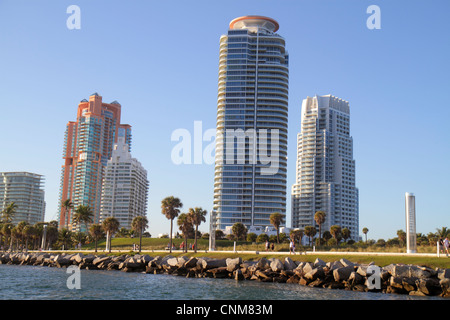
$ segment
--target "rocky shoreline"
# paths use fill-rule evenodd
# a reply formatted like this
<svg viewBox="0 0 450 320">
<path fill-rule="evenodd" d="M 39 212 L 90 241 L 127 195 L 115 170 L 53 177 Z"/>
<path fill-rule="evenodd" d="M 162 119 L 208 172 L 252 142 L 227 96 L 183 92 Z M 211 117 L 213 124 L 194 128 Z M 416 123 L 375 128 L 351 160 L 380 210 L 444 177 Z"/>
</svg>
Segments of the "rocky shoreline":
<svg viewBox="0 0 450 320">
<path fill-rule="evenodd" d="M 293 261 L 290 257 L 286 257 L 282 260 L 277 258 L 266 259 L 262 258 L 256 261 L 244 261 L 240 258 L 231 258 L 221 259 L 205 257 L 176 257 L 169 255 L 162 257 L 136 254 L 132 255 L 125 254 L 118 256 L 98 255 L 77 253 L 73 254 L 57 254 L 42 252 L 34 253 L 0 253 L 0 264 L 27 265 L 64 268 L 76 264 L 80 269 L 97 270 L 119 270 L 125 272 L 141 272 L 155 274 L 168 274 L 187 277 L 196 277 L 229 278 L 239 280 L 249 280 L 267 282 L 292 283 L 313 287 L 349 290 L 365 292 L 375 292 L 429 296 L 450 297 L 450 269 L 431 268 L 413 265 L 393 264 L 381 268 L 372 264 L 358 264 L 345 259 L 329 262 L 317 258 L 314 263 Z"/>
</svg>

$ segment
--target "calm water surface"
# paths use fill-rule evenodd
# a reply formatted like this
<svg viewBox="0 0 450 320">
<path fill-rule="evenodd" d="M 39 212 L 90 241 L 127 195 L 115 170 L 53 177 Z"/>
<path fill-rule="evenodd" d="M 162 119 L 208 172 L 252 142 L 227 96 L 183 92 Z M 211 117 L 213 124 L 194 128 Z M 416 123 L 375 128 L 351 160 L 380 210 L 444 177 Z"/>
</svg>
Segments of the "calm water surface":
<svg viewBox="0 0 450 320">
<path fill-rule="evenodd" d="M 31 300 L 45 299 L 58 300 L 144 300 L 231 300 L 335 300 L 425 300 L 444 299 L 439 297 L 415 297 L 404 295 L 373 293 L 366 293 L 306 287 L 296 284 L 265 283 L 252 281 L 237 281 L 229 279 L 193 278 L 180 277 L 169 275 L 159 275 L 139 273 L 128 273 L 117 271 L 81 270 L 81 289 L 68 289 L 67 282 L 72 273 L 67 273 L 67 269 L 63 269 L 35 266 L 0 265 L 0 299 Z"/>
</svg>

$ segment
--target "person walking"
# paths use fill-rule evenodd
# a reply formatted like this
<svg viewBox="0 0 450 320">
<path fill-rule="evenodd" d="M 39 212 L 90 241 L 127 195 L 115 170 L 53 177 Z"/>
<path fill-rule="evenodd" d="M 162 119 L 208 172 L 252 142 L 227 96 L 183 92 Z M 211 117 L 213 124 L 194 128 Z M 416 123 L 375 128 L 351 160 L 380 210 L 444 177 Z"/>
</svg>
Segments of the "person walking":
<svg viewBox="0 0 450 320">
<path fill-rule="evenodd" d="M 293 240 L 291 238 L 290 243 L 290 254 L 294 254 L 295 256 L 295 245 Z"/>
<path fill-rule="evenodd" d="M 446 251 L 446 255 L 448 258 L 449 250 L 448 252 L 450 244 L 449 241 L 448 237 L 446 237 L 443 242 L 445 251 Z"/>
<path fill-rule="evenodd" d="M 269 242 L 270 241 L 266 240 L 265 247 L 266 251 L 270 250 L 269 249 Z"/>
</svg>

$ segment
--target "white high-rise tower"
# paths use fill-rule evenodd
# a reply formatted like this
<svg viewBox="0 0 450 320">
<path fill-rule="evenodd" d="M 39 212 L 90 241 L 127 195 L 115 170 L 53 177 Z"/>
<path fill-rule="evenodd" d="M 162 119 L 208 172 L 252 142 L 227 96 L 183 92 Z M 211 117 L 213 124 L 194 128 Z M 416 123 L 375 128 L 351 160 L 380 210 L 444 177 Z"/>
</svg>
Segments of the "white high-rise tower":
<svg viewBox="0 0 450 320">
<path fill-rule="evenodd" d="M 249 229 L 254 226 L 271 226 L 269 216 L 277 211 L 284 216 L 286 211 L 287 151 L 288 115 L 288 54 L 285 48 L 285 40 L 277 32 L 279 25 L 274 19 L 260 16 L 242 16 L 231 21 L 228 32 L 220 38 L 219 77 L 217 115 L 217 128 L 214 188 L 214 204 L 211 216 L 211 230 L 219 229 L 223 230 L 239 221 Z"/>
<path fill-rule="evenodd" d="M 301 115 L 301 131 L 297 137 L 297 148 L 296 181 L 292 188 L 292 228 L 303 228 L 307 226 L 315 226 L 314 216 L 317 211 L 324 211 L 326 215 L 325 223 L 321 226 L 322 232 L 329 229 L 332 225 L 338 225 L 342 228 L 349 228 L 351 239 L 358 239 L 359 225 L 358 190 L 355 186 L 355 162 L 353 158 L 353 142 L 350 133 L 350 111 L 348 102 L 331 95 L 316 96 L 303 99 Z"/>
<path fill-rule="evenodd" d="M 129 151 L 129 146 L 125 142 L 125 137 L 118 137 L 118 143 L 114 145 L 111 158 L 107 163 L 104 174 L 102 189 L 102 193 L 100 215 L 100 222 L 109 217 L 115 217 L 119 222 L 121 228 L 131 229 L 131 224 L 134 217 L 139 216 L 145 216 L 147 210 L 148 188 L 147 172 L 138 160 L 132 157 Z"/>
</svg>

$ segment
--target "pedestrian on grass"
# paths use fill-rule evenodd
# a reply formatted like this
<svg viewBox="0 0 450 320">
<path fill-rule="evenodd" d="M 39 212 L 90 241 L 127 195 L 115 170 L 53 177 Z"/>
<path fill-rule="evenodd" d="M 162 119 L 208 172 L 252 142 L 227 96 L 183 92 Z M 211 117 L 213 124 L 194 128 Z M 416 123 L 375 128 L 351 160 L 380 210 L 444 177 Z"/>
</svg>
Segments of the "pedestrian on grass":
<svg viewBox="0 0 450 320">
<path fill-rule="evenodd" d="M 295 245 L 293 240 L 291 238 L 290 243 L 290 254 L 294 254 L 295 256 Z"/>
<path fill-rule="evenodd" d="M 447 257 L 448 257 L 449 251 L 449 247 L 450 245 L 448 237 L 446 237 L 443 242 L 444 244 L 444 248 L 446 252 Z"/>
</svg>

